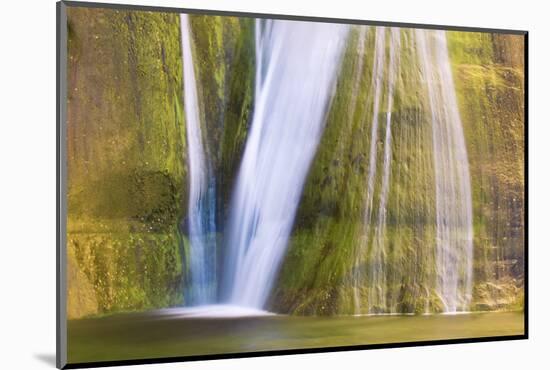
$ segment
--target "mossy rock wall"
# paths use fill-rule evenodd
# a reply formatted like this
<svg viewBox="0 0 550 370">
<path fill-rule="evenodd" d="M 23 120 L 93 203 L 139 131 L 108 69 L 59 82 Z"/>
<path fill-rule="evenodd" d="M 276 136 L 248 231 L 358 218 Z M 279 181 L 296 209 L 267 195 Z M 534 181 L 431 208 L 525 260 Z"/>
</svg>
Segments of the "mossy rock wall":
<svg viewBox="0 0 550 370">
<path fill-rule="evenodd" d="M 374 188 L 369 240 L 364 241 L 367 176 L 373 115 L 372 77 L 375 36 L 375 28 L 368 28 L 365 33 L 355 26 L 352 31 L 323 136 L 305 186 L 287 254 L 269 306 L 277 312 L 321 315 L 378 312 L 437 312 L 443 307 L 435 291 L 436 274 L 434 257 L 435 231 L 435 196 L 431 121 L 428 102 L 418 65 L 414 30 L 400 30 L 401 51 L 392 112 L 392 138 L 390 182 L 384 238 L 386 247 L 385 286 L 372 286 L 373 257 L 369 254 L 376 225 L 381 186 L 381 176 L 377 177 Z M 474 218 L 474 284 L 471 310 L 517 309 L 522 307 L 523 261 L 523 139 L 523 37 L 448 31 L 447 37 L 458 102 L 469 156 Z M 388 90 L 386 85 L 382 92 L 376 148 L 378 175 L 382 170 Z M 385 292 L 386 307 L 375 307 L 368 297 L 374 288 Z M 367 243 L 367 251 L 356 260 L 361 243 Z M 385 52 L 385 69 L 383 81 L 387 81 L 388 47 Z M 353 285 L 359 270 L 362 284 Z M 386 47 L 390 33 L 386 32 Z"/>
<path fill-rule="evenodd" d="M 68 318 L 127 310 L 164 307 L 183 303 L 182 290 L 184 267 L 185 238 L 178 229 L 186 209 L 187 189 L 186 143 L 183 109 L 183 89 L 179 15 L 174 14 L 68 7 L 68 130 L 67 134 L 68 172 Z"/>
<path fill-rule="evenodd" d="M 224 221 L 227 215 L 232 186 L 237 174 L 249 127 L 253 102 L 255 61 L 254 20 L 246 18 L 191 15 L 190 20 L 193 42 L 193 56 L 197 81 L 202 130 L 212 170 L 216 177 L 217 209 L 218 229 L 223 229 Z"/>
<path fill-rule="evenodd" d="M 180 18 L 178 14 L 69 7 L 68 18 L 68 307 L 69 318 L 132 310 L 140 310 L 183 304 L 188 244 L 185 234 L 188 178 L 186 135 L 184 113 Z M 388 100 L 388 68 L 390 32 L 387 28 L 377 142 L 371 143 L 375 28 L 353 26 L 322 137 L 305 185 L 289 246 L 268 308 L 277 312 L 321 315 L 378 312 L 413 312 L 440 311 L 441 303 L 434 289 L 436 274 L 434 257 L 435 221 L 435 187 L 430 111 L 419 65 L 414 30 L 400 29 L 401 50 L 392 109 L 392 148 L 386 224 L 382 234 L 387 253 L 384 266 L 385 286 L 373 286 L 371 249 L 382 188 L 381 179 Z M 469 163 L 474 217 L 474 283 L 471 310 L 513 309 L 523 307 L 524 186 L 523 37 L 471 32 L 446 32 Z M 232 189 L 239 169 L 253 110 L 255 56 L 253 19 L 191 15 L 190 22 L 203 142 L 216 183 L 218 245 L 222 246 Z M 377 157 L 369 237 L 365 238 L 365 206 L 371 144 Z M 384 290 L 387 306 L 374 307 L 369 298 L 373 289 Z"/>
<path fill-rule="evenodd" d="M 524 190 L 525 186 L 524 171 L 524 128 L 524 36 L 493 34 L 449 32 L 448 39 L 460 109 L 469 156 L 474 212 L 474 233 L 475 237 L 473 309 L 481 310 L 523 307 L 524 257 Z"/>
</svg>

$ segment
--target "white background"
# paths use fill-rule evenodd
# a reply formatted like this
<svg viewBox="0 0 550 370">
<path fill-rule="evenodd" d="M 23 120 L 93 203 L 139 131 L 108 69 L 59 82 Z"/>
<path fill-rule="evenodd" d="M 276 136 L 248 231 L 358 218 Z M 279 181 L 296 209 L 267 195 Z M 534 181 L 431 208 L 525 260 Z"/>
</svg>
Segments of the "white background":
<svg viewBox="0 0 550 370">
<path fill-rule="evenodd" d="M 0 321 L 0 369 L 18 369 L 53 368 L 55 349 L 55 182 L 55 0 L 11 0 L 2 2 L 0 28 L 0 85 L 2 92 L 0 107 Z M 530 340 L 524 341 L 470 344 L 303 355 L 210 361 L 130 367 L 134 369 L 284 369 L 313 367 L 319 369 L 496 369 L 549 368 L 550 334 L 548 306 L 550 262 L 547 219 L 549 178 L 549 143 L 550 126 L 547 118 L 550 99 L 548 91 L 550 36 L 545 1 L 471 0 L 438 1 L 416 0 L 339 0 L 323 2 L 319 0 L 239 0 L 225 1 L 207 0 L 135 1 L 127 0 L 123 3 L 346 18 L 530 30 L 529 96 L 530 100 L 529 170 L 530 302 Z"/>
</svg>

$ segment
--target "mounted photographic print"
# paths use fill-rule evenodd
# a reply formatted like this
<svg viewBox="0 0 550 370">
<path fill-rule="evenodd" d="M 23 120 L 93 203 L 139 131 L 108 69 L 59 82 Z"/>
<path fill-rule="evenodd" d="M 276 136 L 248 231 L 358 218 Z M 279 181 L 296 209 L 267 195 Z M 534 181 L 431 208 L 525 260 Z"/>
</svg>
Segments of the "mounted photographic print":
<svg viewBox="0 0 550 370">
<path fill-rule="evenodd" d="M 61 2 L 58 7 L 58 367 L 79 367 L 142 363 L 527 338 L 526 152 L 527 114 L 527 32 L 315 18 L 89 3 Z"/>
</svg>

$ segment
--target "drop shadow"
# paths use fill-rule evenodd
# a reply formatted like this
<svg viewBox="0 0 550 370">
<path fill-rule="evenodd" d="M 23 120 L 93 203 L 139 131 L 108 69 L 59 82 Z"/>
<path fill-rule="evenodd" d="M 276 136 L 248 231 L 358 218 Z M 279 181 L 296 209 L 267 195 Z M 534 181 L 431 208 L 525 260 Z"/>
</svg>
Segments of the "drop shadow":
<svg viewBox="0 0 550 370">
<path fill-rule="evenodd" d="M 34 357 L 42 362 L 47 365 L 54 367 L 56 367 L 56 355 L 51 353 L 47 353 L 49 354 L 34 354 Z"/>
</svg>

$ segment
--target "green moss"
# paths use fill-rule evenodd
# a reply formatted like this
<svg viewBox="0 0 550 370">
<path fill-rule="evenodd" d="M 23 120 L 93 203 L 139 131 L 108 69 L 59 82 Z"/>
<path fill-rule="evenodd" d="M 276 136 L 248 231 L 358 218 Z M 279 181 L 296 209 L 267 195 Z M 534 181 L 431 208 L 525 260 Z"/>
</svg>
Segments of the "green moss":
<svg viewBox="0 0 550 370">
<path fill-rule="evenodd" d="M 187 196 L 186 136 L 182 102 L 183 87 L 179 16 L 174 14 L 69 7 L 68 12 L 68 151 L 68 252 L 76 257 L 72 264 L 74 272 L 68 282 L 69 289 L 68 312 L 71 317 L 120 311 L 161 307 L 182 303 L 183 241 L 177 228 L 184 215 Z M 79 301 L 81 294 L 91 298 Z"/>
<path fill-rule="evenodd" d="M 289 249 L 275 294 L 274 307 L 298 313 L 332 314 L 337 313 L 354 313 L 356 305 L 353 298 L 357 293 L 362 304 L 369 305 L 367 300 L 372 262 L 370 248 L 373 239 L 364 241 L 365 228 L 364 223 L 373 110 L 372 77 L 375 31 L 369 28 L 363 42 L 364 54 L 358 54 L 359 31 L 356 27 L 352 33 L 327 121 L 325 131 L 305 187 Z M 423 110 L 423 98 L 420 93 L 418 75 L 409 73 L 407 69 L 414 65 L 414 46 L 410 40 L 410 32 L 402 32 L 401 70 L 398 77 L 392 112 L 393 139 L 395 143 L 392 147 L 391 187 L 389 196 L 386 240 L 389 251 L 386 268 L 388 278 L 387 299 L 394 301 L 394 308 L 401 311 L 416 310 L 419 302 L 426 302 L 424 285 L 432 276 L 429 252 L 417 251 L 410 247 L 412 243 L 424 244 L 434 234 L 430 224 L 433 220 L 433 197 L 421 195 L 434 193 L 431 187 L 431 151 L 417 150 L 418 143 L 430 143 L 431 134 Z M 383 157 L 388 86 L 384 86 L 379 116 L 378 141 L 375 145 L 378 158 Z M 381 184 L 377 179 L 374 185 L 372 220 L 376 220 Z M 308 299 L 296 310 L 286 302 L 300 299 L 297 294 Z M 364 284 L 354 293 L 354 277 L 359 273 Z M 409 273 L 420 268 L 424 273 L 414 274 L 420 282 L 411 282 Z M 376 171 L 382 173 L 382 161 L 378 159 Z M 311 271 L 295 276 L 292 271 Z M 303 233 L 312 236 L 304 240 Z"/>
<path fill-rule="evenodd" d="M 523 267 L 524 231 L 523 217 L 524 213 L 524 116 L 523 36 L 472 33 L 448 32 L 448 38 L 456 88 L 469 156 L 474 212 L 474 275 L 475 281 L 473 306 L 478 309 L 516 307 L 522 305 Z"/>
<path fill-rule="evenodd" d="M 112 312 L 141 310 L 183 304 L 181 282 L 184 275 L 183 260 L 184 240 L 177 230 L 173 229 L 171 233 L 134 233 L 116 232 L 106 233 L 68 233 L 68 250 L 70 255 L 74 255 L 75 269 L 84 275 L 86 279 L 70 281 L 69 287 L 75 295 L 75 300 L 79 296 L 90 296 L 97 305 L 97 311 L 73 312 L 77 317 L 83 314 L 106 314 Z"/>
<path fill-rule="evenodd" d="M 414 31 L 402 30 L 399 69 L 392 109 L 392 149 L 386 225 L 381 233 L 385 247 L 383 287 L 373 286 L 372 273 L 375 261 L 372 252 L 373 238 L 376 233 L 386 124 L 387 86 L 383 86 L 379 118 L 378 141 L 375 145 L 377 158 L 372 211 L 368 227 L 364 224 L 373 108 L 372 79 L 375 29 L 368 28 L 363 47 L 359 46 L 359 29 L 353 28 L 322 139 L 305 186 L 289 248 L 271 304 L 274 310 L 302 314 L 333 314 L 365 312 L 406 312 L 417 313 L 442 310 L 442 304 L 435 291 L 435 197 L 431 121 L 427 97 L 418 68 Z M 475 293 L 471 309 L 517 307 L 523 282 L 522 254 L 523 248 L 523 66 L 521 62 L 521 40 L 511 36 L 458 32 L 448 32 L 447 37 L 470 164 L 474 213 Z M 380 288 L 385 294 L 387 307 L 378 307 L 369 302 L 369 293 Z M 390 54 L 387 49 L 383 82 L 387 85 L 387 62 Z M 486 289 L 487 281 L 499 289 Z M 371 236 L 365 241 L 366 226 Z M 358 273 L 361 285 L 354 285 Z"/>
<path fill-rule="evenodd" d="M 237 173 L 251 118 L 253 92 L 255 47 L 254 42 L 254 20 L 244 18 L 208 16 L 191 16 L 192 34 L 194 42 L 194 64 L 197 75 L 199 94 L 199 105 L 207 149 L 216 177 L 218 209 L 218 219 L 223 220 L 226 214 L 233 183 Z"/>
<path fill-rule="evenodd" d="M 177 14 L 70 8 L 68 16 L 69 41 L 68 84 L 69 250 L 70 254 L 69 313 L 76 316 L 160 307 L 181 303 L 189 246 L 178 227 L 186 217 L 187 183 L 187 153 L 184 114 L 180 24 Z M 323 315 L 364 312 L 410 312 L 439 311 L 442 307 L 434 288 L 435 197 L 431 121 L 429 105 L 418 66 L 414 30 L 401 30 L 400 62 L 391 112 L 387 112 L 388 94 L 387 48 L 376 143 L 371 143 L 373 112 L 372 80 L 375 28 L 367 27 L 363 36 L 359 27 L 352 27 L 324 132 L 306 182 L 286 256 L 269 305 L 278 312 Z M 522 306 L 524 181 L 523 53 L 521 37 L 467 32 L 446 33 L 470 165 L 474 214 L 474 310 L 516 308 Z M 216 176 L 218 221 L 222 227 L 247 136 L 253 109 L 254 67 L 254 24 L 252 19 L 192 15 L 190 19 L 201 123 L 207 153 Z M 387 113 L 392 116 L 390 184 L 384 230 L 377 229 Z M 386 248 L 384 259 L 384 287 L 374 285 L 373 237 L 378 231 Z M 369 225 L 365 225 L 370 145 L 378 157 Z M 377 306 L 368 300 L 371 291 L 383 288 L 388 307 Z M 223 232 L 215 235 L 223 246 Z"/>
</svg>

